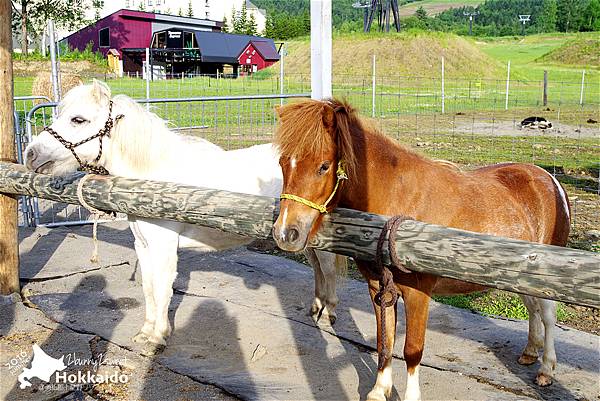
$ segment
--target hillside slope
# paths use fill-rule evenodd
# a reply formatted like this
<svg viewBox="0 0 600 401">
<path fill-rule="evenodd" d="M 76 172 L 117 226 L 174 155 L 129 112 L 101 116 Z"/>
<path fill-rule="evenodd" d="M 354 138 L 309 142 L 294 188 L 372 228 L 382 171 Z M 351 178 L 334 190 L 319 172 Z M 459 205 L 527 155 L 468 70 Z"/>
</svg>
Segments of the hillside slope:
<svg viewBox="0 0 600 401">
<path fill-rule="evenodd" d="M 402 33 L 376 34 L 333 35 L 333 68 L 334 76 L 349 74 L 355 76 L 371 76 L 372 54 L 377 56 L 377 76 L 421 76 L 440 77 L 441 57 L 445 56 L 445 72 L 447 77 L 461 78 L 472 77 L 482 77 L 495 78 L 501 76 L 501 67 L 499 63 L 481 51 L 475 42 L 455 35 L 420 32 L 400 32 Z M 287 55 L 285 62 L 286 74 L 310 74 L 310 42 L 308 38 L 286 42 Z M 277 64 L 270 68 L 280 69 Z"/>
<path fill-rule="evenodd" d="M 600 65 L 600 39 L 589 37 L 578 37 L 562 45 L 558 48 L 548 53 L 535 61 L 557 63 L 571 65 L 578 65 L 588 67 L 586 68 L 594 67 L 598 68 Z"/>
</svg>

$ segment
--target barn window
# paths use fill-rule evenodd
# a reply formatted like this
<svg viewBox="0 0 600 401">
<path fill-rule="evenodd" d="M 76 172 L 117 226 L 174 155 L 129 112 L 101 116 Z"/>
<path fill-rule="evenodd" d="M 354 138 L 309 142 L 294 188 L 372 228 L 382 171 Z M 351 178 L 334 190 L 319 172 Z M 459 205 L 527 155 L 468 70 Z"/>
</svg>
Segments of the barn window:
<svg viewBox="0 0 600 401">
<path fill-rule="evenodd" d="M 108 28 L 104 28 L 99 31 L 99 46 L 102 47 L 109 47 L 110 45 L 110 37 L 109 28 L 107 27 Z"/>
</svg>

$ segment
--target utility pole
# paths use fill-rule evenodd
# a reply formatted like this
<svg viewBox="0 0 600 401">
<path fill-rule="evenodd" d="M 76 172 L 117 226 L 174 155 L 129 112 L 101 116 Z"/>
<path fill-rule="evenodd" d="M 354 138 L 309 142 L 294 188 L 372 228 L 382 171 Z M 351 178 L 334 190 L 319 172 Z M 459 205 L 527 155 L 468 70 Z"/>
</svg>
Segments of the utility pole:
<svg viewBox="0 0 600 401">
<path fill-rule="evenodd" d="M 473 20 L 475 16 L 479 15 L 479 12 L 477 11 L 469 12 L 465 11 L 464 13 L 463 11 L 463 15 L 469 17 L 469 36 L 473 35 L 472 34 L 472 32 Z"/>
<path fill-rule="evenodd" d="M 530 19 L 531 15 L 519 15 L 519 21 L 522 23 L 521 34 L 523 37 L 525 34 L 525 24 L 530 21 Z"/>
</svg>

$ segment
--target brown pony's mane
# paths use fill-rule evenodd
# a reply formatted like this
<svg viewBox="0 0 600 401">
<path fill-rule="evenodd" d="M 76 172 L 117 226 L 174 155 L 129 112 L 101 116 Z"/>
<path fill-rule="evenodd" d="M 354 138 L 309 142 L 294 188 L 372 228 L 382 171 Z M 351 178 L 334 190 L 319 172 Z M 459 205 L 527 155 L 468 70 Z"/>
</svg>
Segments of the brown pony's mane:
<svg viewBox="0 0 600 401">
<path fill-rule="evenodd" d="M 389 143 L 389 149 L 397 149 L 408 156 L 413 160 L 417 159 L 425 162 L 436 163 L 399 144 L 379 131 L 367 121 L 363 120 L 358 116 L 358 112 L 345 100 L 330 99 L 325 101 L 313 100 L 305 100 L 280 107 L 278 111 L 280 118 L 280 124 L 274 140 L 275 144 L 278 148 L 281 156 L 287 158 L 304 158 L 310 155 L 320 155 L 335 145 L 337 149 L 337 155 L 339 159 L 344 161 L 347 173 L 351 175 L 356 171 L 357 165 L 356 152 L 361 150 L 365 145 L 365 132 Z M 458 170 L 456 166 L 449 162 L 436 161 L 441 166 Z"/>
<path fill-rule="evenodd" d="M 353 146 L 353 137 L 364 130 L 364 126 L 353 107 L 346 102 L 334 99 L 324 101 L 309 100 L 293 103 L 278 108 L 280 119 L 280 125 L 274 141 L 282 157 L 291 158 L 303 158 L 309 155 L 322 154 L 333 146 L 337 146 L 337 154 L 339 159 L 344 161 L 346 171 L 350 174 L 356 169 L 356 158 Z M 336 130 L 332 135 L 331 129 Z"/>
</svg>

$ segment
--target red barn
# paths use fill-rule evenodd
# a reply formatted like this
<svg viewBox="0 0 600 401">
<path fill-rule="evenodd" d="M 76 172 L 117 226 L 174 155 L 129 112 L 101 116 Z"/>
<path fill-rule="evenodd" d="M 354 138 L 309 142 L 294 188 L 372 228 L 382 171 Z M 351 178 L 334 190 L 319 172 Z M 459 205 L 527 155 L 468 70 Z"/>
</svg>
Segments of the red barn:
<svg viewBox="0 0 600 401">
<path fill-rule="evenodd" d="M 252 73 L 267 67 L 273 64 L 279 60 L 279 55 L 271 42 L 256 40 L 250 40 L 238 57 L 239 64 L 242 68 L 242 72 L 247 73 Z"/>
</svg>

